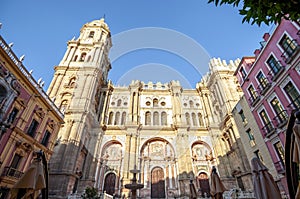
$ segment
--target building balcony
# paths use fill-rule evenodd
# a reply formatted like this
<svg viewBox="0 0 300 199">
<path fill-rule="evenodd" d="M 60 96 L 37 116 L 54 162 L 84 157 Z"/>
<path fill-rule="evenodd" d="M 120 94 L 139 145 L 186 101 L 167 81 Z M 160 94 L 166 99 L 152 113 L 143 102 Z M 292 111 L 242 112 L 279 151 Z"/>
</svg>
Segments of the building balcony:
<svg viewBox="0 0 300 199">
<path fill-rule="evenodd" d="M 263 95 L 268 91 L 272 84 L 269 82 L 268 83 L 264 85 L 260 84 L 257 89 L 261 95 Z"/>
<path fill-rule="evenodd" d="M 300 109 L 300 95 L 298 96 L 287 106 L 289 109 L 290 110 L 295 110 Z"/>
<path fill-rule="evenodd" d="M 253 107 L 257 104 L 260 99 L 260 96 L 256 96 L 258 97 L 253 98 L 255 97 L 250 97 L 249 100 L 251 106 Z"/>
<path fill-rule="evenodd" d="M 269 137 L 275 133 L 276 131 L 276 130 L 273 125 L 272 122 L 269 122 L 269 123 L 265 125 L 262 129 L 263 132 L 265 137 Z"/>
<path fill-rule="evenodd" d="M 275 63 L 273 67 L 275 67 L 268 72 L 268 76 L 272 81 L 276 81 L 278 78 L 282 73 L 284 69 L 284 68 L 280 62 L 281 61 L 279 61 Z"/>
<path fill-rule="evenodd" d="M 275 162 L 274 165 L 276 169 L 279 174 L 285 174 L 285 166 L 283 161 L 277 161 L 279 162 Z"/>
<path fill-rule="evenodd" d="M 9 166 L 6 167 L 5 166 L 1 176 L 4 177 L 12 177 L 17 179 L 21 178 L 21 177 L 23 174 L 23 172 L 19 171 L 16 169 Z"/>
<path fill-rule="evenodd" d="M 282 54 L 281 57 L 287 64 L 291 62 L 293 58 L 300 49 L 300 47 L 297 42 L 295 38 L 294 40 L 291 41 Z"/>
<path fill-rule="evenodd" d="M 278 115 L 277 113 L 277 116 L 273 118 L 274 123 L 276 127 L 281 128 L 283 127 L 287 124 L 288 120 L 288 115 L 286 110 L 281 111 Z"/>
</svg>

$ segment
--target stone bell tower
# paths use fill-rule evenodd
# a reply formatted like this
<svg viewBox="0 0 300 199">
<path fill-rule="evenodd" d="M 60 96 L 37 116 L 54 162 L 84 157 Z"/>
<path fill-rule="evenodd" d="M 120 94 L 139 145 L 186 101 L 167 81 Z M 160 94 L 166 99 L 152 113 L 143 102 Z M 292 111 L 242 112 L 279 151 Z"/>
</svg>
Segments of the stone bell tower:
<svg viewBox="0 0 300 199">
<path fill-rule="evenodd" d="M 109 51 L 112 45 L 109 27 L 102 19 L 87 23 L 81 28 L 79 37 L 68 41 L 67 49 L 65 54 L 59 65 L 55 67 L 55 73 L 48 90 L 49 95 L 64 114 L 64 123 L 58 135 L 57 144 L 54 149 L 54 153 L 49 164 L 50 173 L 49 180 L 49 198 L 65 198 L 70 194 L 77 192 L 81 192 L 87 186 L 93 186 L 95 181 L 96 163 L 99 142 L 101 141 L 103 131 L 100 128 L 100 124 L 104 101 L 100 94 L 102 88 L 107 86 L 107 80 L 108 72 L 111 68 L 110 62 L 108 56 Z"/>
</svg>

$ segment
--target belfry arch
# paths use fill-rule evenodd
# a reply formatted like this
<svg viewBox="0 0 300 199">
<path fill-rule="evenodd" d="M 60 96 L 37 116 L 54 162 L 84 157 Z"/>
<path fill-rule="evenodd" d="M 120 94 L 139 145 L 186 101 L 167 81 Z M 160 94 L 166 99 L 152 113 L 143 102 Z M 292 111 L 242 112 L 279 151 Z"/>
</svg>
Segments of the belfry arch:
<svg viewBox="0 0 300 199">
<path fill-rule="evenodd" d="M 140 196 L 142 197 L 151 194 L 153 197 L 164 198 L 170 193 L 174 194 L 178 186 L 176 182 L 177 170 L 177 161 L 175 157 L 175 151 L 173 146 L 170 142 L 165 139 L 159 137 L 155 137 L 148 140 L 144 142 L 140 149 L 140 171 L 141 169 L 140 177 L 141 181 L 144 185 L 144 189 L 141 190 Z M 162 190 L 159 193 L 153 190 L 156 189 Z"/>
</svg>

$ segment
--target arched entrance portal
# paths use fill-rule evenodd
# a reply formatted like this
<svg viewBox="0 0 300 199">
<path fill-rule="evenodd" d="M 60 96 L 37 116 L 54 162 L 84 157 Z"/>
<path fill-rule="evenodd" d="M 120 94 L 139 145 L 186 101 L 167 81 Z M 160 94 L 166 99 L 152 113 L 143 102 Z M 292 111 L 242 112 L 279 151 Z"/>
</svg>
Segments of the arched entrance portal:
<svg viewBox="0 0 300 199">
<path fill-rule="evenodd" d="M 158 167 L 157 167 L 153 169 L 151 173 L 151 198 L 165 198 L 165 185 L 164 172 L 162 168 Z"/>
<path fill-rule="evenodd" d="M 106 175 L 104 184 L 104 188 L 103 192 L 104 190 L 107 194 L 111 195 L 114 195 L 115 191 L 116 175 L 114 173 L 110 173 Z"/>
<path fill-rule="evenodd" d="M 206 196 L 210 196 L 210 189 L 208 177 L 206 173 L 202 172 L 198 175 L 197 179 L 198 177 L 198 180 L 200 188 L 200 193 L 203 198 L 206 194 Z"/>
</svg>

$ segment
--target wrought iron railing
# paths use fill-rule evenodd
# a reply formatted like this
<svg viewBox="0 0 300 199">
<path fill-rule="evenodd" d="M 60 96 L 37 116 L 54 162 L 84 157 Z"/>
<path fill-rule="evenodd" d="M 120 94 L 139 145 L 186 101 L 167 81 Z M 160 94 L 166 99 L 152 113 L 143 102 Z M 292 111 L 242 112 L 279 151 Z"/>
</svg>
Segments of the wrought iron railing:
<svg viewBox="0 0 300 199">
<path fill-rule="evenodd" d="M 276 169 L 279 174 L 284 174 L 285 172 L 285 165 L 283 161 L 277 161 L 279 162 L 275 162 L 274 165 Z"/>
<path fill-rule="evenodd" d="M 293 39 L 284 50 L 284 51 L 281 56 L 282 59 L 287 63 L 289 63 L 294 55 L 295 55 L 295 51 L 296 52 L 300 49 L 296 39 Z"/>
<path fill-rule="evenodd" d="M 279 77 L 281 73 L 284 69 L 284 68 L 281 63 L 282 62 L 278 61 L 273 63 L 274 64 L 273 67 L 269 66 L 271 68 L 268 73 L 268 77 L 273 81 L 274 81 Z"/>
<path fill-rule="evenodd" d="M 261 95 L 263 95 L 268 91 L 271 86 L 271 83 L 269 82 L 265 84 L 260 84 L 257 89 Z"/>
<path fill-rule="evenodd" d="M 264 136 L 267 137 L 268 137 L 273 134 L 276 130 L 274 127 L 272 122 L 270 122 L 266 124 L 262 129 L 263 133 L 264 131 Z"/>
<path fill-rule="evenodd" d="M 282 110 L 281 112 L 276 115 L 277 116 L 273 118 L 273 119 L 275 126 L 280 128 L 287 124 L 288 120 L 288 115 L 286 110 Z"/>
<path fill-rule="evenodd" d="M 287 107 L 292 110 L 297 110 L 298 109 L 299 111 L 300 107 L 300 95 L 296 97 Z"/>
<path fill-rule="evenodd" d="M 13 177 L 19 179 L 23 174 L 23 172 L 16 170 L 18 169 L 13 168 L 10 166 L 6 166 L 6 168 L 5 166 L 1 176 L 6 176 Z"/>
<path fill-rule="evenodd" d="M 256 96 L 258 97 L 251 97 L 249 98 L 250 104 L 253 108 L 256 104 L 257 104 L 260 99 L 260 96 Z"/>
</svg>

